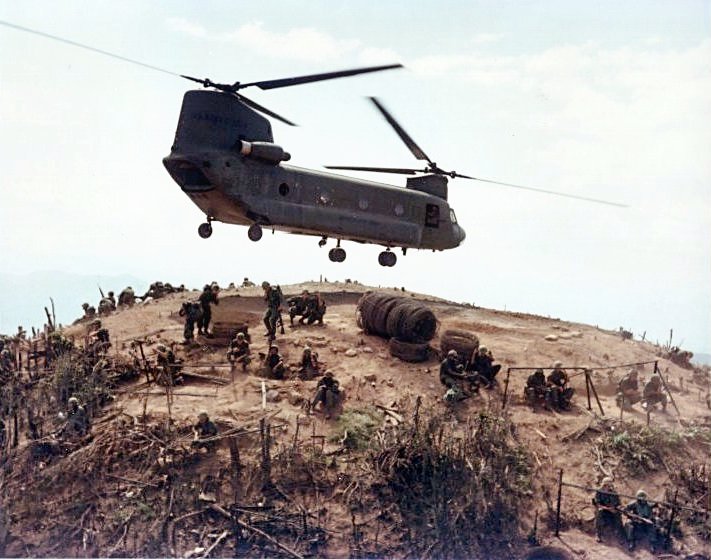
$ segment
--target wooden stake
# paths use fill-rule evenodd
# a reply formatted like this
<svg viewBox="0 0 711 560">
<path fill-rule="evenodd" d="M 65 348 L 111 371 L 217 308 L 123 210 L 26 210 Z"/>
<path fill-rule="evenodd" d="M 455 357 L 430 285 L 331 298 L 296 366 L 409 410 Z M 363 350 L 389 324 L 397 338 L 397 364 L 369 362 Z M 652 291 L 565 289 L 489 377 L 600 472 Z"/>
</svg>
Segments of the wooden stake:
<svg viewBox="0 0 711 560">
<path fill-rule="evenodd" d="M 556 513 L 555 528 L 555 536 L 557 537 L 559 536 L 560 520 L 561 502 L 562 494 L 562 489 L 563 469 L 560 469 L 559 474 L 558 486 L 557 503 Z"/>
</svg>

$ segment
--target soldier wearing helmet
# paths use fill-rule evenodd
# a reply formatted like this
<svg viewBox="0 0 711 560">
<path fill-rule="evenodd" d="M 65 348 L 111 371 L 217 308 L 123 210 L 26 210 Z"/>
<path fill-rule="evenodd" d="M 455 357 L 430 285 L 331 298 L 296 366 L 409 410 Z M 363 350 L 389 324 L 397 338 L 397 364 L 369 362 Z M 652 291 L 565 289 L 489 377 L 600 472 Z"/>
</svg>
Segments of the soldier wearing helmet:
<svg viewBox="0 0 711 560">
<path fill-rule="evenodd" d="M 303 349 L 298 374 L 299 378 L 303 380 L 308 380 L 313 378 L 319 374 L 318 353 L 313 351 L 307 344 Z"/>
<path fill-rule="evenodd" d="M 328 370 L 318 383 L 316 394 L 311 404 L 310 411 L 314 411 L 317 405 L 321 402 L 326 419 L 330 419 L 332 413 L 340 398 L 339 382 L 335 379 L 332 371 Z"/>
<path fill-rule="evenodd" d="M 494 364 L 494 359 L 492 354 L 488 348 L 482 345 L 474 354 L 471 364 L 471 370 L 477 373 L 485 385 L 489 387 L 493 385 L 496 376 L 501 368 L 501 364 Z"/>
<path fill-rule="evenodd" d="M 546 396 L 548 389 L 546 383 L 546 378 L 543 369 L 536 369 L 533 374 L 528 376 L 524 391 L 528 404 L 535 409 L 536 405 L 540 403 L 545 403 Z"/>
<path fill-rule="evenodd" d="M 556 361 L 553 365 L 553 369 L 547 378 L 547 382 L 549 389 L 548 393 L 549 403 L 552 407 L 559 410 L 570 408 L 570 402 L 575 390 L 568 386 L 569 379 L 567 374 L 562 367 L 562 362 Z"/>
<path fill-rule="evenodd" d="M 634 404 L 641 400 L 641 396 L 639 388 L 638 373 L 636 369 L 630 369 L 625 377 L 621 379 L 618 385 L 618 406 L 625 408 L 629 408 Z"/>
<path fill-rule="evenodd" d="M 82 308 L 84 312 L 83 319 L 93 319 L 96 315 L 96 309 L 88 303 L 87 304 L 86 302 L 82 304 Z"/>
<path fill-rule="evenodd" d="M 67 433 L 71 436 L 84 436 L 89 432 L 90 426 L 89 418 L 84 407 L 80 405 L 78 398 L 73 396 L 68 399 L 68 406 L 66 416 L 67 423 L 63 431 Z"/>
<path fill-rule="evenodd" d="M 227 353 L 227 359 L 233 366 L 239 362 L 242 366 L 242 370 L 246 371 L 247 366 L 250 362 L 250 345 L 243 332 L 238 332 L 230 343 Z"/>
<path fill-rule="evenodd" d="M 274 379 L 284 379 L 286 369 L 282 358 L 279 353 L 278 347 L 275 345 L 271 345 L 264 361 L 264 365 L 267 371 L 268 376 Z"/>
<path fill-rule="evenodd" d="M 166 386 L 173 386 L 182 382 L 182 377 L 179 372 L 182 368 L 182 362 L 177 359 L 172 349 L 160 343 L 156 348 L 156 362 L 157 366 L 156 377 L 156 381 L 160 384 Z"/>
<path fill-rule="evenodd" d="M 663 390 L 663 389 L 659 375 L 653 375 L 648 383 L 646 383 L 643 390 L 643 401 L 642 406 L 648 410 L 657 403 L 661 403 L 663 411 L 666 412 L 667 402 L 667 397 Z"/>
<path fill-rule="evenodd" d="M 276 326 L 279 319 L 282 300 L 281 291 L 278 287 L 273 287 L 266 281 L 262 282 L 262 286 L 267 307 L 263 317 L 263 321 L 267 331 L 266 336 L 268 336 L 270 340 L 274 340 L 276 337 Z"/>
<path fill-rule="evenodd" d="M 621 536 L 622 532 L 622 524 L 621 513 L 619 509 L 621 504 L 619 495 L 614 488 L 613 479 L 609 477 L 605 477 L 601 482 L 601 487 L 597 490 L 592 502 L 596 507 L 595 527 L 596 531 L 597 541 L 602 542 L 603 533 L 607 528 L 612 528 L 617 536 Z"/>
<path fill-rule="evenodd" d="M 648 538 L 653 552 L 660 541 L 661 533 L 657 525 L 659 521 L 654 514 L 654 509 L 657 508 L 657 503 L 649 503 L 647 494 L 643 489 L 639 489 L 636 494 L 636 500 L 629 503 L 623 510 L 629 514 L 625 527 L 624 526 L 629 550 L 633 550 L 637 542 L 644 538 Z"/>
<path fill-rule="evenodd" d="M 135 293 L 131 286 L 127 286 L 119 295 L 118 300 L 118 306 L 131 307 L 135 304 Z"/>
<path fill-rule="evenodd" d="M 447 389 L 444 399 L 448 402 L 452 402 L 464 399 L 471 395 L 463 390 L 463 384 L 471 379 L 463 370 L 463 365 L 460 363 L 459 356 L 456 350 L 450 348 L 445 358 L 441 363 L 439 377 L 440 381 Z"/>
<path fill-rule="evenodd" d="M 213 336 L 208 330 L 212 315 L 211 304 L 219 305 L 218 295 L 219 291 L 219 287 L 215 290 L 210 284 L 206 284 L 203 289 L 203 291 L 199 297 L 199 301 L 202 311 L 201 318 L 197 321 L 198 329 L 198 334 L 202 334 L 210 338 Z"/>
<path fill-rule="evenodd" d="M 209 439 L 218 435 L 218 427 L 209 418 L 208 412 L 203 410 L 198 415 L 198 422 L 193 426 L 194 438 L 192 443 L 192 447 L 200 449 L 201 447 L 211 452 L 215 447 L 215 441 L 208 441 Z"/>
</svg>

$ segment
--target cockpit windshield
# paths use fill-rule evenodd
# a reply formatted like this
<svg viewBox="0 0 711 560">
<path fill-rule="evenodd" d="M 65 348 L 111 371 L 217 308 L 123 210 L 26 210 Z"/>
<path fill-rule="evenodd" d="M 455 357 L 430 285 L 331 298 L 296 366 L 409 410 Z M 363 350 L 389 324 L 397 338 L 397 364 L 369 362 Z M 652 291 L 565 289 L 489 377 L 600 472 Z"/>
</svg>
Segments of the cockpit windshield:
<svg viewBox="0 0 711 560">
<path fill-rule="evenodd" d="M 453 209 L 450 209 L 450 219 L 452 224 L 457 224 L 457 221 L 456 216 Z"/>
</svg>

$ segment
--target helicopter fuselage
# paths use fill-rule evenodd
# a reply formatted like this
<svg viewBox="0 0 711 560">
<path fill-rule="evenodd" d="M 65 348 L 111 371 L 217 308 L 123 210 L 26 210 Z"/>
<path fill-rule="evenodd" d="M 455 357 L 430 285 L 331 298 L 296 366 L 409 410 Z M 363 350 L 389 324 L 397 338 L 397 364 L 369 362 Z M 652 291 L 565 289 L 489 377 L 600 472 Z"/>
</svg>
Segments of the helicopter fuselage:
<svg viewBox="0 0 711 560">
<path fill-rule="evenodd" d="M 457 247 L 464 239 L 465 235 L 447 201 L 447 177 L 429 175 L 409 179 L 405 188 L 283 164 L 290 156 L 273 143 L 269 122 L 228 94 L 206 91 L 191 91 L 186 93 L 174 144 L 170 155 L 163 159 L 165 167 L 184 192 L 210 220 L 249 226 L 256 224 L 264 228 L 294 233 L 394 247 L 442 250 Z"/>
</svg>

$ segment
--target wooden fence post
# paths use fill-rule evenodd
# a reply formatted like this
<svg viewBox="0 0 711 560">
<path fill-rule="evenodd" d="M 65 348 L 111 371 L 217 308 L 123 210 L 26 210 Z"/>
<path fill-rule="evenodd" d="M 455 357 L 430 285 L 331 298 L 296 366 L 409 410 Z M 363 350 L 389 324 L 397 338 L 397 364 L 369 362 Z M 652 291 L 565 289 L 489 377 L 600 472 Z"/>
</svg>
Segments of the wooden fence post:
<svg viewBox="0 0 711 560">
<path fill-rule="evenodd" d="M 562 487 L 563 469 L 560 469 L 559 474 L 558 486 L 557 503 L 556 511 L 555 530 L 555 536 L 557 537 L 559 536 L 560 520 L 561 505 L 562 491 Z"/>
</svg>

